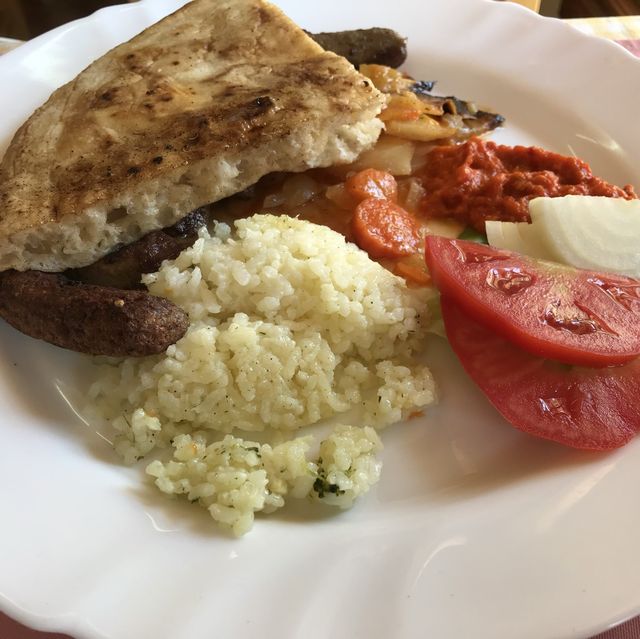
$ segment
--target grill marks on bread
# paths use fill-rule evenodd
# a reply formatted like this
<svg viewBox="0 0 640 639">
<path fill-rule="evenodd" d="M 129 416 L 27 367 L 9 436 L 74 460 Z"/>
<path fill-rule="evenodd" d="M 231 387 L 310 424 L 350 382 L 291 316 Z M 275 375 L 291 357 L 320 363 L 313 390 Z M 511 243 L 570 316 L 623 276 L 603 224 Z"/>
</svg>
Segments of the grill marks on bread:
<svg viewBox="0 0 640 639">
<path fill-rule="evenodd" d="M 276 8 L 262 0 L 196 0 L 99 59 L 54 94 L 18 131 L 0 167 L 0 268 L 55 270 L 84 266 L 151 231 L 169 226 L 193 209 L 241 191 L 269 172 L 291 171 L 348 162 L 375 142 L 382 126 L 376 118 L 386 99 L 343 58 L 325 51 Z"/>
</svg>

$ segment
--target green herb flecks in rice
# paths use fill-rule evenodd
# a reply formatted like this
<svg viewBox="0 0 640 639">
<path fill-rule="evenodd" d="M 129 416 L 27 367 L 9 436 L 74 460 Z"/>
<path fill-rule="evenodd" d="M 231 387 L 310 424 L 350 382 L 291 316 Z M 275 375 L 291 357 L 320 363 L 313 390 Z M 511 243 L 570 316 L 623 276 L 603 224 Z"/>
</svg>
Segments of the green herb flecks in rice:
<svg viewBox="0 0 640 639">
<path fill-rule="evenodd" d="M 325 227 L 285 216 L 259 215 L 236 222 L 235 234 L 225 225 L 218 225 L 213 237 L 204 232 L 194 245 L 144 279 L 151 293 L 170 299 L 188 312 L 191 324 L 185 336 L 161 355 L 104 364 L 90 391 L 92 416 L 116 428 L 115 448 L 128 463 L 203 429 L 220 433 L 274 429 L 289 432 L 359 408 L 358 423 L 381 428 L 434 401 L 434 385 L 429 369 L 416 363 L 413 356 L 424 348 L 428 292 L 411 288 L 337 233 Z M 330 478 L 326 467 L 328 485 L 340 488 L 321 491 L 332 498 L 347 496 L 357 489 L 344 488 L 346 479 L 353 479 L 343 469 L 338 481 Z M 257 496 L 265 478 L 249 473 L 247 480 Z M 279 493 L 270 491 L 266 503 Z"/>
</svg>

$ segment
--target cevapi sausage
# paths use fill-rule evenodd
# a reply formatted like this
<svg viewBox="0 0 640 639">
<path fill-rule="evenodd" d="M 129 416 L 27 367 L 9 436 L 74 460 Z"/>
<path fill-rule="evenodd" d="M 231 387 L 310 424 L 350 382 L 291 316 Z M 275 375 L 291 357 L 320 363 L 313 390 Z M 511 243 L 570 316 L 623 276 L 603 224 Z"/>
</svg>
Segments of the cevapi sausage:
<svg viewBox="0 0 640 639">
<path fill-rule="evenodd" d="M 11 270 L 0 273 L 0 315 L 10 324 L 25 334 L 71 350 L 94 355 L 123 356 L 142 356 L 160 353 L 183 336 L 188 328 L 188 316 L 184 311 L 168 300 L 137 290 L 122 290 L 76 282 L 60 274 L 31 271 L 19 272 Z"/>
<path fill-rule="evenodd" d="M 395 68 L 403 64 L 407 57 L 406 40 L 393 30 L 385 28 L 372 28 L 368 29 L 349 30 L 337 32 L 317 33 L 306 33 L 325 49 L 333 52 L 344 57 L 356 67 L 362 64 L 380 64 Z"/>
<path fill-rule="evenodd" d="M 175 259 L 183 249 L 192 245 L 198 236 L 198 229 L 205 224 L 205 209 L 196 209 L 173 226 L 149 233 L 138 240 L 111 253 L 92 264 L 82 268 L 68 270 L 64 273 L 70 278 L 84 283 L 123 289 L 144 289 L 141 279 L 142 274 L 156 272 L 164 260 Z"/>
</svg>

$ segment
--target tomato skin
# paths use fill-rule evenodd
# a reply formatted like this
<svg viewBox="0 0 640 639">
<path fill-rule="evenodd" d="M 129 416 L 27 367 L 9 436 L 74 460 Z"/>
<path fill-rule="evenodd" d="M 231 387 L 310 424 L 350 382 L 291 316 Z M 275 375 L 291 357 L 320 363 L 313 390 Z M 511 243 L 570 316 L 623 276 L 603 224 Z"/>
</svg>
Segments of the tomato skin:
<svg viewBox="0 0 640 639">
<path fill-rule="evenodd" d="M 441 303 L 445 327 L 450 344 L 466 371 L 495 407 L 515 428 L 540 438 L 548 439 L 575 448 L 600 451 L 614 449 L 627 443 L 640 429 L 640 358 L 620 367 L 602 368 L 570 367 L 531 355 L 472 319 L 451 298 L 443 297 Z"/>
<path fill-rule="evenodd" d="M 429 235 L 426 239 L 426 260 L 435 285 L 442 293 L 455 301 L 472 317 L 534 355 L 575 365 L 597 367 L 623 364 L 640 355 L 640 281 L 628 277 L 579 270 L 530 258 L 514 253 L 463 240 L 452 240 Z"/>
</svg>

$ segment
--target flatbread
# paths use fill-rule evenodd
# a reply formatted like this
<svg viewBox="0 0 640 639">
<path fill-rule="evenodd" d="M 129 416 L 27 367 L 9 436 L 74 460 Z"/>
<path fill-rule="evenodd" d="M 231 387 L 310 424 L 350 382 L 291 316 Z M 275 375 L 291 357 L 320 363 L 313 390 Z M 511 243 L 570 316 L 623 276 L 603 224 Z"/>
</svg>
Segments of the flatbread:
<svg viewBox="0 0 640 639">
<path fill-rule="evenodd" d="M 349 162 L 374 143 L 383 125 L 376 117 L 384 105 L 384 97 L 344 59 L 322 49 L 276 7 L 261 0 L 196 0 L 95 61 L 71 82 L 61 88 L 18 130 L 0 166 L 0 269 L 59 271 L 91 264 L 121 244 L 128 243 L 157 228 L 169 226 L 195 208 L 239 192 L 269 172 L 292 171 Z"/>
</svg>

